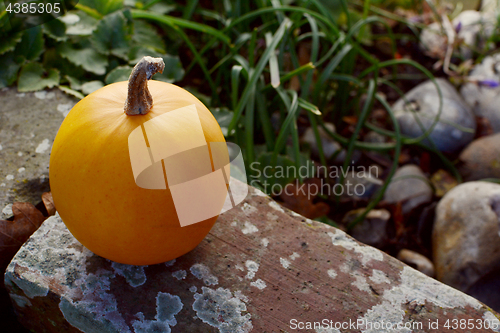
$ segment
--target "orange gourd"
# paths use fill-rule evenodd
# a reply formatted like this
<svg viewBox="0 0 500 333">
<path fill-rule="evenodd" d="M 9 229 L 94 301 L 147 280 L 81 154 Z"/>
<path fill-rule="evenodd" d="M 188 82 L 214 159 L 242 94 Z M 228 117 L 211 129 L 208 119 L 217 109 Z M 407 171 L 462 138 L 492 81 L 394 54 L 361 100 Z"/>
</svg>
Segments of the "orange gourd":
<svg viewBox="0 0 500 333">
<path fill-rule="evenodd" d="M 61 125 L 52 147 L 49 173 L 51 190 L 56 208 L 71 233 L 86 247 L 96 254 L 114 261 L 127 264 L 144 265 L 164 262 L 178 257 L 190 251 L 198 245 L 208 233 L 216 221 L 217 216 L 181 228 L 169 187 L 165 190 L 146 189 L 138 186 L 135 182 L 129 154 L 128 137 L 132 131 L 146 122 L 165 113 L 194 104 L 198 113 L 206 142 L 225 142 L 221 129 L 211 112 L 195 97 L 185 90 L 172 84 L 152 80 L 147 83 L 154 73 L 163 71 L 164 64 L 161 58 L 144 57 L 135 67 L 128 82 L 120 82 L 108 85 L 90 94 L 74 106 Z M 175 128 L 175 136 L 181 139 L 188 138 L 194 132 L 190 125 Z M 196 165 L 197 161 L 195 157 L 191 162 Z"/>
</svg>

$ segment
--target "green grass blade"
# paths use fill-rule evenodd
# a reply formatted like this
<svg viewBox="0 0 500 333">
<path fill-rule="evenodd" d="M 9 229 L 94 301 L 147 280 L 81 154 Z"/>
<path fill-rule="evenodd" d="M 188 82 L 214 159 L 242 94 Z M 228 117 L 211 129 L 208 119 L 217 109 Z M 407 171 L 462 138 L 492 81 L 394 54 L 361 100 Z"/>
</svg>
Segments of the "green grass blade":
<svg viewBox="0 0 500 333">
<path fill-rule="evenodd" d="M 287 19 L 285 19 L 276 32 L 272 39 L 270 44 L 264 52 L 258 62 L 253 73 L 249 76 L 249 80 L 244 90 L 240 99 L 233 118 L 228 128 L 229 134 L 235 127 L 243 110 L 243 106 L 246 104 L 249 97 L 250 91 L 255 85 L 270 57 L 282 39 L 286 30 L 290 26 L 290 21 Z"/>
</svg>

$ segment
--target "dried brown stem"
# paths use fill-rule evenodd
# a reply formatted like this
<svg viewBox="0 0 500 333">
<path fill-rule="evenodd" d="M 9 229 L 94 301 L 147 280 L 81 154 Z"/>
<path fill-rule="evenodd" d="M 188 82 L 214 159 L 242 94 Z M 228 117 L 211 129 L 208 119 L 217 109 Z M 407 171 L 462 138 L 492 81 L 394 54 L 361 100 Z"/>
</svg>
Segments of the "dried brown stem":
<svg viewBox="0 0 500 333">
<path fill-rule="evenodd" d="M 148 89 L 147 80 L 151 79 L 154 74 L 158 72 L 162 73 L 164 69 L 165 65 L 162 58 L 156 58 L 145 56 L 134 67 L 128 81 L 128 93 L 124 108 L 124 112 L 128 115 L 143 115 L 148 113 L 151 109 L 153 105 L 153 99 Z"/>
</svg>

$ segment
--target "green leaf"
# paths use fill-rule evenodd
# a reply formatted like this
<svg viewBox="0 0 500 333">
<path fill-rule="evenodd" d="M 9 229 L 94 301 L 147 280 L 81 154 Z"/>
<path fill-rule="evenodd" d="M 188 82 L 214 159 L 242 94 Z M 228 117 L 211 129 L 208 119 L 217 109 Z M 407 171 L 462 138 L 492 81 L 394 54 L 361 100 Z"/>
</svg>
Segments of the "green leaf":
<svg viewBox="0 0 500 333">
<path fill-rule="evenodd" d="M 43 31 L 43 32 L 51 38 L 57 41 L 64 41 L 67 39 L 66 32 L 66 26 L 62 21 L 55 19 L 47 22 L 42 25 Z"/>
<path fill-rule="evenodd" d="M 22 56 L 28 60 L 32 61 L 38 59 L 44 49 L 44 42 L 42 30 L 41 26 L 37 26 L 32 28 L 24 30 L 21 41 L 16 47 L 16 55 Z"/>
<path fill-rule="evenodd" d="M 36 91 L 41 90 L 45 88 L 51 88 L 59 84 L 59 71 L 55 69 L 51 69 L 47 72 L 40 63 L 30 62 L 22 67 L 19 78 L 18 83 L 18 91 L 21 92 Z"/>
<path fill-rule="evenodd" d="M 12 33 L 2 34 L 0 37 L 2 39 L 2 43 L 0 45 L 0 55 L 10 51 L 13 51 L 18 43 L 20 42 L 23 34 L 23 32 L 15 32 L 17 33 Z"/>
<path fill-rule="evenodd" d="M 91 42 L 97 51 L 104 54 L 109 54 L 113 51 L 114 54 L 128 54 L 129 41 L 131 37 L 130 27 L 130 22 L 128 22 L 123 12 L 116 12 L 104 17 L 99 23 L 91 38 Z"/>
<path fill-rule="evenodd" d="M 71 89 L 76 90 L 81 90 L 82 82 L 79 80 L 71 76 L 67 75 L 65 77 L 68 81 L 70 85 Z"/>
<path fill-rule="evenodd" d="M 102 75 L 106 73 L 106 67 L 108 63 L 107 57 L 97 52 L 92 48 L 76 49 L 67 44 L 62 44 L 57 48 L 60 55 L 68 60 L 75 65 L 80 66 L 87 71 L 98 75 Z"/>
<path fill-rule="evenodd" d="M 84 98 L 84 95 L 81 93 L 66 86 L 59 85 L 58 88 L 65 93 L 71 96 L 73 96 L 77 98 L 82 99 Z"/>
<path fill-rule="evenodd" d="M 20 67 L 21 66 L 14 61 L 14 52 L 10 52 L 5 54 L 0 55 L 0 88 L 9 86 L 14 83 L 17 77 L 17 73 Z"/>
<path fill-rule="evenodd" d="M 78 5 L 81 5 L 94 9 L 99 13 L 103 15 L 106 15 L 113 12 L 123 8 L 123 0 L 80 0 Z"/>
<path fill-rule="evenodd" d="M 84 95 L 86 95 L 90 94 L 95 91 L 103 87 L 104 86 L 103 82 L 98 80 L 93 80 L 95 81 L 90 81 L 83 84 L 81 88 L 82 91 Z"/>
<path fill-rule="evenodd" d="M 182 64 L 178 56 L 164 55 L 166 56 L 162 56 L 165 64 L 165 68 L 163 73 L 155 74 L 154 79 L 161 81 L 172 83 L 173 82 L 180 81 L 183 77 L 185 72 L 182 66 Z"/>
<path fill-rule="evenodd" d="M 134 33 L 131 39 L 137 44 L 149 48 L 161 53 L 166 53 L 165 44 L 161 36 L 156 32 L 155 27 L 145 22 L 138 20 L 134 21 Z"/>
<path fill-rule="evenodd" d="M 96 28 L 97 28 L 98 20 L 85 13 L 80 11 L 75 14 L 69 13 L 65 15 L 58 18 L 58 20 L 62 21 L 66 26 L 66 34 L 69 35 L 83 36 L 87 36 L 91 35 Z"/>
<path fill-rule="evenodd" d="M 132 71 L 132 67 L 128 66 L 119 66 L 114 69 L 106 76 L 105 81 L 106 84 L 110 84 L 115 82 L 126 81 L 127 81 Z"/>
</svg>

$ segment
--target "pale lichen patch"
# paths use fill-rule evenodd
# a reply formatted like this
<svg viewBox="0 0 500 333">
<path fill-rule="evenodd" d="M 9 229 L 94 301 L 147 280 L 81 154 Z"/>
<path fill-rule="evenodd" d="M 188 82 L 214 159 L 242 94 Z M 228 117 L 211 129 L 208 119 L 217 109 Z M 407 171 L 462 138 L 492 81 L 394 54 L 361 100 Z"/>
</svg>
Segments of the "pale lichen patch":
<svg viewBox="0 0 500 333">
<path fill-rule="evenodd" d="M 245 215 L 249 215 L 257 212 L 258 210 L 254 207 L 248 204 L 249 203 L 244 203 L 241 208 Z"/>
<path fill-rule="evenodd" d="M 144 271 L 145 266 L 139 266 L 123 264 L 115 262 L 112 262 L 111 266 L 114 270 L 115 274 L 122 276 L 126 279 L 127 283 L 133 287 L 137 287 L 142 285 L 147 281 L 146 275 Z"/>
<path fill-rule="evenodd" d="M 371 260 L 383 261 L 383 256 L 382 252 L 374 248 L 367 246 L 360 245 L 356 241 L 349 237 L 347 235 L 345 232 L 339 230 L 327 233 L 331 238 L 334 245 L 340 246 L 353 251 L 361 255 L 361 263 L 364 265 Z"/>
<path fill-rule="evenodd" d="M 274 201 L 270 201 L 269 204 L 269 206 L 278 211 L 283 213 L 285 212 L 283 208 L 276 202 Z"/>
<path fill-rule="evenodd" d="M 270 212 L 269 211 L 266 215 L 268 220 L 271 221 L 276 221 L 278 218 L 278 216 Z"/>
<path fill-rule="evenodd" d="M 483 320 L 484 326 L 488 325 L 493 331 L 494 332 L 499 333 L 500 331 L 500 320 L 490 311 L 486 311 L 483 315 Z"/>
<path fill-rule="evenodd" d="M 244 302 L 248 302 L 249 301 L 248 297 L 243 294 L 240 290 L 238 290 L 234 292 L 234 296 L 238 298 Z"/>
<path fill-rule="evenodd" d="M 292 260 L 296 260 L 295 259 L 301 256 L 296 252 L 293 252 L 291 256 L 290 254 L 289 258 Z"/>
<path fill-rule="evenodd" d="M 193 287 L 192 285 L 189 289 L 189 291 L 193 293 L 197 291 L 197 287 L 193 285 Z"/>
<path fill-rule="evenodd" d="M 371 291 L 369 284 L 367 282 L 366 277 L 356 272 L 352 275 L 355 277 L 356 280 L 351 283 L 360 290 L 365 292 L 370 293 Z"/>
<path fill-rule="evenodd" d="M 252 260 L 247 260 L 245 264 L 248 270 L 246 277 L 246 279 L 252 279 L 254 278 L 257 271 L 258 271 L 259 265 L 259 264 Z"/>
<path fill-rule="evenodd" d="M 137 313 L 136 316 L 138 320 L 133 321 L 132 324 L 135 333 L 164 332 L 170 333 L 171 331 L 170 327 L 178 324 L 174 316 L 179 313 L 183 307 L 180 297 L 169 293 L 159 292 L 156 297 L 156 313 L 155 320 L 146 320 L 142 312 Z"/>
<path fill-rule="evenodd" d="M 187 274 L 188 273 L 184 270 L 179 270 L 174 272 L 173 271 L 172 276 L 178 280 L 181 280 L 186 278 Z"/>
<path fill-rule="evenodd" d="M 55 97 L 55 93 L 53 92 L 48 92 L 44 90 L 40 90 L 42 91 L 38 91 L 34 92 L 34 95 L 36 98 L 44 100 L 45 99 L 51 99 Z"/>
<path fill-rule="evenodd" d="M 65 117 L 69 114 L 69 113 L 73 106 L 73 104 L 72 103 L 69 103 L 65 104 L 58 104 L 57 109 L 57 111 L 61 112 L 64 118 Z"/>
<path fill-rule="evenodd" d="M 280 262 L 282 266 L 286 269 L 288 269 L 291 263 L 290 261 L 284 258 L 280 258 Z"/>
<path fill-rule="evenodd" d="M 332 278 L 333 278 L 333 279 L 337 277 L 337 272 L 333 269 L 329 269 L 327 272 L 328 275 Z"/>
<path fill-rule="evenodd" d="M 242 230 L 243 234 L 247 234 L 254 233 L 258 231 L 258 228 L 254 225 L 251 223 L 247 221 L 245 221 L 245 226 Z"/>
<path fill-rule="evenodd" d="M 212 275 L 208 267 L 202 264 L 197 264 L 193 265 L 190 269 L 191 273 L 197 278 L 203 280 L 206 285 L 214 285 L 218 284 L 218 279 L 216 276 Z"/>
<path fill-rule="evenodd" d="M 10 175 L 10 174 L 6 176 L 6 180 L 13 180 L 14 179 L 14 175 Z"/>
<path fill-rule="evenodd" d="M 176 261 L 176 259 L 172 259 L 172 260 L 165 262 L 165 265 L 168 267 L 170 267 L 174 265 Z"/>
<path fill-rule="evenodd" d="M 220 333 L 247 333 L 251 331 L 253 327 L 251 321 L 251 315 L 247 313 L 243 315 L 242 313 L 247 311 L 246 305 L 237 297 L 233 296 L 230 290 L 221 287 L 216 290 L 206 287 L 202 287 L 202 294 L 198 293 L 194 294 L 195 300 L 192 307 L 196 313 L 197 317 L 205 323 L 213 327 L 218 328 Z"/>
<path fill-rule="evenodd" d="M 49 139 L 44 139 L 37 147 L 35 150 L 36 153 L 44 153 L 48 151 L 51 146 L 50 143 Z"/>
<path fill-rule="evenodd" d="M 390 281 L 388 277 L 387 278 L 387 274 L 382 271 L 374 269 L 371 276 L 368 278 L 375 283 L 381 284 L 382 283 L 390 284 Z"/>
<path fill-rule="evenodd" d="M 2 213 L 3 217 L 9 217 L 13 215 L 13 213 L 12 208 L 13 204 L 8 204 L 2 209 Z"/>
<path fill-rule="evenodd" d="M 262 238 L 261 241 L 262 244 L 266 249 L 269 243 L 269 240 L 266 238 Z"/>
<path fill-rule="evenodd" d="M 385 290 L 381 297 L 384 301 L 367 310 L 364 316 L 357 318 L 362 321 L 375 323 L 383 321 L 392 323 L 394 326 L 400 324 L 403 326 L 401 332 L 410 333 L 410 329 L 404 327 L 404 323 L 405 311 L 404 307 L 407 303 L 411 302 L 417 305 L 424 305 L 427 307 L 431 304 L 441 309 L 447 309 L 464 308 L 468 306 L 478 310 L 482 307 L 481 303 L 475 299 L 467 295 L 437 281 L 430 279 L 424 274 L 409 267 L 405 266 L 401 272 L 401 280 L 400 284 L 390 289 Z M 374 328 L 362 330 L 363 333 L 378 333 L 379 331 Z"/>
<path fill-rule="evenodd" d="M 265 282 L 263 280 L 259 279 L 257 279 L 257 280 L 250 283 L 250 285 L 255 287 L 261 290 L 263 290 L 267 286 Z"/>
</svg>

